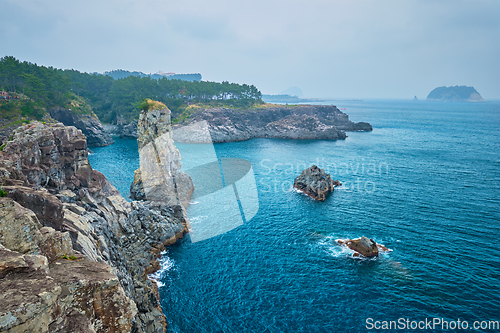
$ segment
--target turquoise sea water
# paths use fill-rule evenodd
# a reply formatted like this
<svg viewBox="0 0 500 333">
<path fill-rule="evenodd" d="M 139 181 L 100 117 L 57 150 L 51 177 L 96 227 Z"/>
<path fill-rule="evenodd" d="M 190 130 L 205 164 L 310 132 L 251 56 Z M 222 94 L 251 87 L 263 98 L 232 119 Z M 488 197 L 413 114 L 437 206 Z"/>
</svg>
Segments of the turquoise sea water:
<svg viewBox="0 0 500 333">
<path fill-rule="evenodd" d="M 399 101 L 359 101 L 355 102 L 333 102 L 339 107 L 345 107 L 352 121 L 367 121 L 373 125 L 373 133 L 348 132 L 348 139 L 339 141 L 304 141 L 268 139 L 255 139 L 243 142 L 215 144 L 218 158 L 241 158 L 252 162 L 259 198 L 259 210 L 256 216 L 238 228 L 213 238 L 194 243 L 187 237 L 166 251 L 160 276 L 163 285 L 159 289 L 163 308 L 170 332 L 367 332 L 367 319 L 393 321 L 402 318 L 417 321 L 434 318 L 467 321 L 470 327 L 475 320 L 500 320 L 500 110 L 500 102 L 476 103 L 451 103 Z M 118 140 L 109 147 L 95 148 L 90 158 L 91 165 L 105 174 L 126 197 L 138 164 L 136 140 Z M 324 202 L 316 202 L 290 188 L 293 180 L 303 168 L 315 163 L 324 168 L 345 185 L 338 189 Z M 363 234 L 394 250 L 375 259 L 354 259 L 351 252 L 335 244 L 337 238 L 357 238 Z"/>
</svg>

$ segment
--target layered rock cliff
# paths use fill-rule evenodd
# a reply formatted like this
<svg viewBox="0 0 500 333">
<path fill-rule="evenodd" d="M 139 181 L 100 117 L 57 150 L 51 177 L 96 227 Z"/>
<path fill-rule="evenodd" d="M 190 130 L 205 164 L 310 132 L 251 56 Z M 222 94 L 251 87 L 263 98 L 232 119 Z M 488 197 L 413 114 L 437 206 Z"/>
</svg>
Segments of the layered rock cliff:
<svg viewBox="0 0 500 333">
<path fill-rule="evenodd" d="M 103 126 L 96 115 L 74 115 L 71 110 L 59 107 L 48 110 L 51 117 L 67 126 L 74 126 L 78 129 L 80 129 L 87 139 L 87 144 L 90 146 L 106 146 L 113 143 L 111 135 L 104 130 Z"/>
<path fill-rule="evenodd" d="M 128 124 L 113 125 L 107 124 L 108 125 L 103 125 L 103 128 L 106 133 L 110 135 L 115 135 L 120 137 L 121 138 L 138 138 L 137 128 L 138 124 L 138 123 L 137 119 Z"/>
<path fill-rule="evenodd" d="M 293 139 L 325 139 L 334 140 L 346 138 L 345 131 L 372 131 L 371 125 L 363 122 L 357 123 L 350 121 L 347 115 L 334 106 L 314 105 L 301 105 L 299 106 L 267 106 L 260 108 L 245 109 L 211 108 L 206 109 L 193 107 L 189 110 L 190 114 L 180 123 L 174 126 L 174 140 L 184 142 L 197 142 L 197 138 L 192 131 L 184 131 L 183 127 L 197 123 L 206 122 L 213 142 L 220 142 L 241 141 L 259 137 Z"/>
<path fill-rule="evenodd" d="M 0 200 L 0 331 L 22 332 L 35 330 L 44 332 L 164 332 L 166 323 L 159 304 L 156 285 L 146 275 L 158 268 L 156 257 L 164 247 L 173 243 L 187 231 L 184 209 L 179 205 L 156 202 L 127 202 L 100 172 L 92 169 L 87 159 L 87 142 L 82 132 L 74 127 L 61 124 L 44 124 L 35 122 L 17 129 L 0 153 L 0 170 L 2 193 L 5 197 Z"/>
<path fill-rule="evenodd" d="M 189 200 L 194 189 L 194 186 L 190 176 L 185 173 L 180 171 L 182 165 L 180 161 L 180 153 L 173 143 L 170 116 L 171 112 L 167 107 L 162 104 L 158 104 L 147 110 L 143 110 L 140 115 L 137 128 L 138 136 L 138 145 L 140 160 L 140 168 L 135 171 L 134 177 L 134 181 L 131 185 L 131 197 L 136 200 L 142 200 L 159 201 L 171 204 L 180 204 L 185 208 Z"/>
</svg>

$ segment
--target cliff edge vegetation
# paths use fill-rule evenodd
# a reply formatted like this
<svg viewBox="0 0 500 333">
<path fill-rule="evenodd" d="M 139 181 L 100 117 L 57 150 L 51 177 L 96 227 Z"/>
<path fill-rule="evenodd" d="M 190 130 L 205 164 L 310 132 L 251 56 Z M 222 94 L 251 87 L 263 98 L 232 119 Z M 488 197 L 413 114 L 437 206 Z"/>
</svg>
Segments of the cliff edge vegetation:
<svg viewBox="0 0 500 333">
<path fill-rule="evenodd" d="M 188 81 L 163 77 L 158 79 L 147 76 L 129 76 L 116 80 L 112 77 L 107 75 L 82 73 L 76 70 L 65 70 L 41 66 L 26 61 L 22 62 L 11 56 L 6 56 L 0 59 L 0 89 L 5 96 L 19 97 L 19 105 L 7 104 L 0 106 L 3 115 L 7 108 L 16 108 L 15 116 L 23 116 L 39 120 L 53 107 L 62 107 L 70 109 L 73 114 L 84 110 L 71 109 L 68 105 L 73 101 L 83 98 L 90 107 L 92 112 L 104 123 L 125 124 L 138 119 L 140 111 L 136 106 L 144 99 L 149 98 L 157 100 L 163 103 L 172 111 L 174 118 L 183 107 L 192 103 L 207 103 L 215 101 L 224 105 L 250 106 L 256 104 L 262 103 L 260 91 L 254 85 L 232 83 L 228 82 Z"/>
</svg>

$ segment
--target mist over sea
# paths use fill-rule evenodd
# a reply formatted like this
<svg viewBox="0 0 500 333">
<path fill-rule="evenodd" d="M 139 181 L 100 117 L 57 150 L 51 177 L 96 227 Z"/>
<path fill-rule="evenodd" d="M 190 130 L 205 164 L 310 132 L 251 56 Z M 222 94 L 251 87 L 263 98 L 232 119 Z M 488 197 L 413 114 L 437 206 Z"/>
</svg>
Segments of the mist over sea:
<svg viewBox="0 0 500 333">
<path fill-rule="evenodd" d="M 500 320 L 500 110 L 500 102 L 470 103 L 452 103 L 417 101 L 366 100 L 326 102 L 345 109 L 351 120 L 370 122 L 374 132 L 347 132 L 348 139 L 338 141 L 259 139 L 214 145 L 218 158 L 241 158 L 251 162 L 259 198 L 259 210 L 256 216 L 237 228 L 218 236 L 192 244 L 189 235 L 167 250 L 163 258 L 163 269 L 157 274 L 161 281 L 159 290 L 169 332 L 366 332 L 367 319 L 396 321 L 400 318 L 418 321 L 435 318 L 466 321 Z M 136 140 L 115 138 L 115 145 L 94 148 L 89 158 L 92 167 L 100 171 L 127 197 L 134 170 L 139 166 Z M 325 202 L 316 202 L 292 189 L 293 180 L 303 168 L 317 164 L 343 183 Z M 357 238 L 365 235 L 393 250 L 374 259 L 355 259 L 350 251 L 337 245 L 336 238 Z M 213 211 L 206 210 L 205 217 L 219 219 Z M 198 212 L 189 219 L 195 221 L 202 215 Z M 181 153 L 189 146 L 180 144 Z"/>
</svg>

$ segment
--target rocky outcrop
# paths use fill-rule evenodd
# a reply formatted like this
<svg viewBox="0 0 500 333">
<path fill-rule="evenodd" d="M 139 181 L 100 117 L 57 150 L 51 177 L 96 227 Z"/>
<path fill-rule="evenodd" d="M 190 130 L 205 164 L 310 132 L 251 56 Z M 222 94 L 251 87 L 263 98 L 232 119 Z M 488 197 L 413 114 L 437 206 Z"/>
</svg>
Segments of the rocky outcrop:
<svg viewBox="0 0 500 333">
<path fill-rule="evenodd" d="M 103 128 L 106 133 L 110 135 L 115 135 L 120 137 L 121 138 L 133 138 L 137 139 L 138 137 L 137 129 L 138 121 L 136 120 L 128 124 L 111 125 L 109 124 L 103 125 Z"/>
<path fill-rule="evenodd" d="M 88 146 L 106 146 L 112 144 L 113 142 L 111 135 L 104 130 L 103 126 L 96 115 L 75 115 L 68 109 L 58 107 L 48 110 L 51 117 L 67 126 L 74 126 L 78 129 L 80 129 L 87 139 Z"/>
<path fill-rule="evenodd" d="M 129 124 L 122 126 L 120 126 L 119 131 L 119 136 L 122 138 L 138 138 L 138 131 L 137 133 L 138 125 L 138 120 L 134 121 Z"/>
<path fill-rule="evenodd" d="M 185 142 L 198 142 L 196 133 L 183 131 L 182 127 L 206 121 L 213 142 L 220 142 L 241 141 L 259 137 L 293 139 L 321 139 L 334 140 L 346 138 L 345 131 L 372 131 L 372 126 L 367 123 L 355 123 L 349 120 L 347 115 L 334 106 L 312 105 L 288 106 L 271 106 L 267 105 L 260 108 L 245 109 L 213 108 L 208 109 L 193 107 L 187 110 L 192 113 L 180 123 L 174 126 L 174 140 Z"/>
<path fill-rule="evenodd" d="M 144 200 L 164 202 L 170 204 L 180 204 L 185 207 L 189 201 L 194 188 L 194 186 L 190 176 L 181 171 L 180 153 L 173 143 L 170 116 L 170 110 L 163 105 L 159 105 L 159 107 L 141 111 L 138 123 L 138 144 L 140 160 L 140 168 L 134 172 L 134 181 L 131 185 L 131 197 L 136 200 Z"/>
<path fill-rule="evenodd" d="M 33 287 L 22 289 L 22 299 L 10 302 L 0 301 L 0 327 L 6 327 L 15 332 L 36 328 L 41 332 L 165 332 L 166 321 L 160 307 L 156 285 L 146 277 L 158 267 L 156 258 L 163 249 L 177 240 L 188 230 L 184 210 L 180 205 L 155 202 L 127 202 L 100 172 L 92 169 L 88 163 L 86 138 L 80 130 L 60 124 L 45 124 L 34 122 L 15 131 L 0 154 L 0 174 L 3 178 L 2 188 L 6 193 L 7 198 L 0 198 L 0 244 L 12 252 L 7 255 L 21 266 L 0 263 L 0 273 L 5 276 L 0 282 L 2 291 L 7 290 L 9 297 L 31 280 Z M 27 262 L 33 258 L 39 263 L 46 259 L 47 265 L 37 264 L 43 271 L 35 271 Z M 50 296 L 50 302 L 44 300 L 40 293 Z M 26 315 L 26 308 L 37 310 Z M 19 256 L 36 256 L 23 258 Z"/>
<path fill-rule="evenodd" d="M 15 332 L 130 332 L 132 328 L 132 320 L 137 312 L 136 306 L 125 294 L 110 266 L 102 263 L 93 262 L 80 255 L 72 260 L 59 259 L 49 264 L 46 257 L 41 255 L 29 255 L 11 251 L 0 245 L 0 331 Z"/>
<path fill-rule="evenodd" d="M 355 251 L 354 256 L 356 257 L 360 255 L 364 257 L 371 257 L 378 256 L 380 252 L 387 252 L 391 250 L 381 244 L 377 244 L 373 239 L 363 236 L 357 239 L 337 240 L 338 244 L 341 245 L 346 246 L 352 250 Z"/>
<path fill-rule="evenodd" d="M 136 304 L 126 296 L 111 266 L 89 260 L 85 256 L 74 253 L 69 233 L 57 231 L 49 227 L 42 227 L 35 214 L 10 198 L 0 198 L 0 331 L 17 332 L 97 332 L 126 332 L 131 330 L 134 317 L 137 312 Z"/>
<path fill-rule="evenodd" d="M 295 178 L 294 183 L 294 187 L 299 190 L 303 192 L 316 200 L 320 201 L 324 201 L 329 193 L 334 191 L 334 187 L 343 185 L 337 180 L 332 180 L 330 175 L 325 172 L 324 169 L 321 169 L 315 165 L 312 166 L 303 170 L 300 175 Z"/>
</svg>

